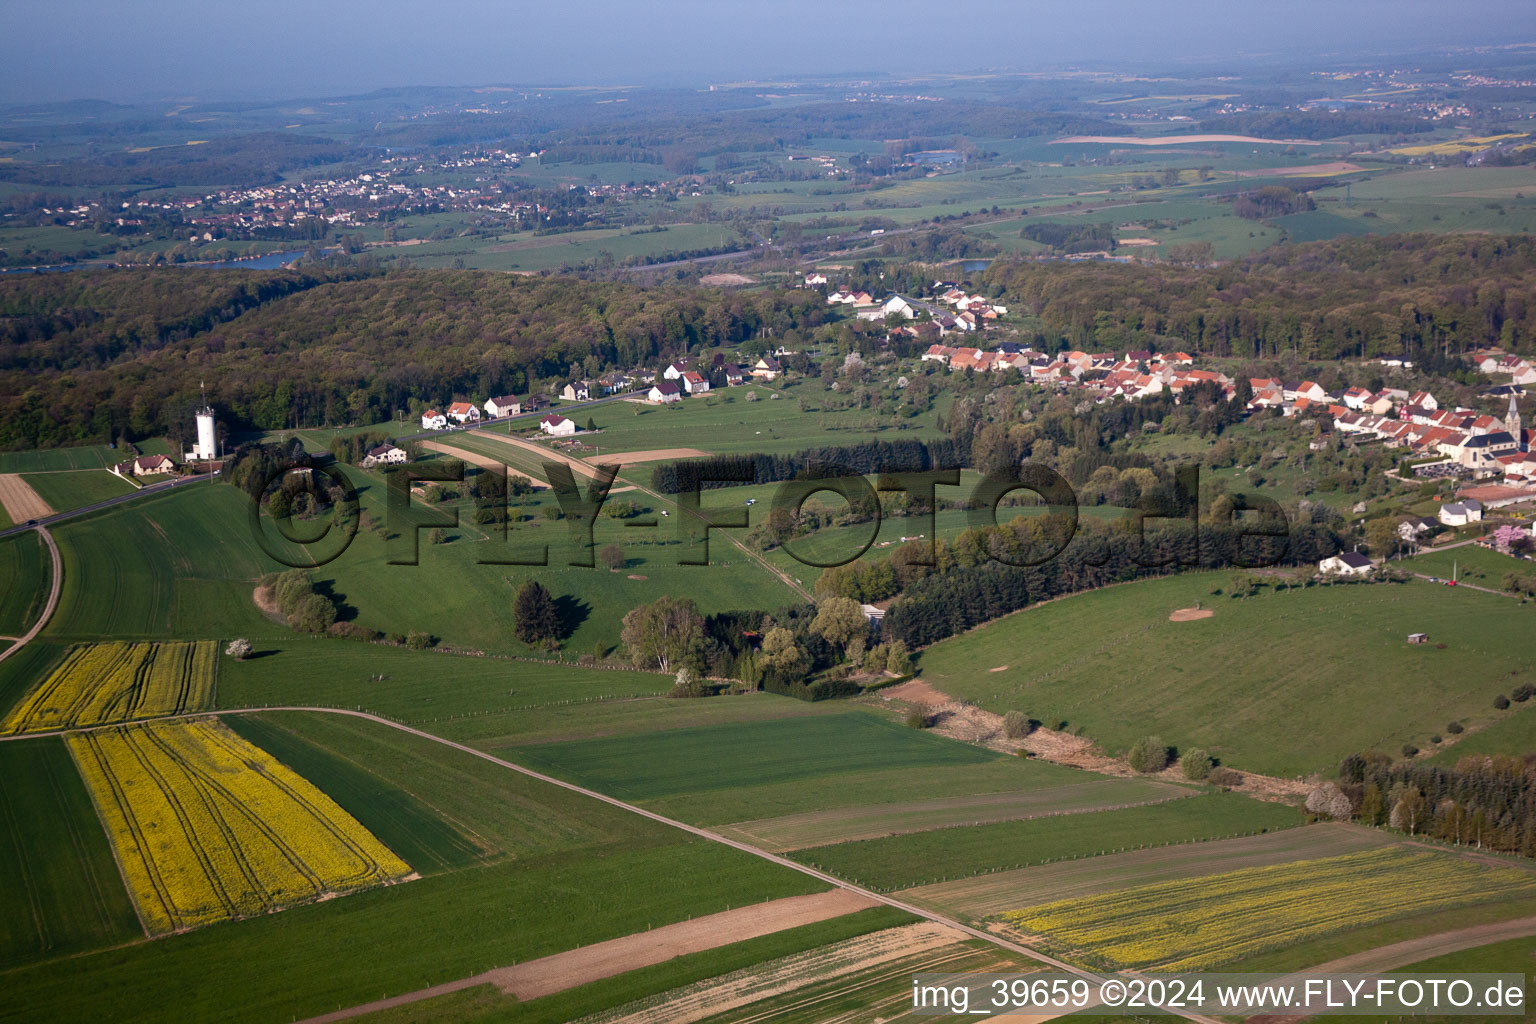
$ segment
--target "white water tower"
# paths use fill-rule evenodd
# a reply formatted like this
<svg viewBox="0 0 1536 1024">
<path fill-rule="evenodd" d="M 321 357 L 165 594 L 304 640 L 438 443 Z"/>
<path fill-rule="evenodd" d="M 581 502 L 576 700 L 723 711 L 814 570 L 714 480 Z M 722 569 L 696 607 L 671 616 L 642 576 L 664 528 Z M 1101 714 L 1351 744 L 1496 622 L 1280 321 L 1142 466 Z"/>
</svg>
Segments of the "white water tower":
<svg viewBox="0 0 1536 1024">
<path fill-rule="evenodd" d="M 208 461 L 216 459 L 218 455 L 214 413 L 206 401 L 205 387 L 203 405 L 196 413 L 196 431 L 197 439 L 192 452 L 192 459 L 199 461 Z"/>
</svg>

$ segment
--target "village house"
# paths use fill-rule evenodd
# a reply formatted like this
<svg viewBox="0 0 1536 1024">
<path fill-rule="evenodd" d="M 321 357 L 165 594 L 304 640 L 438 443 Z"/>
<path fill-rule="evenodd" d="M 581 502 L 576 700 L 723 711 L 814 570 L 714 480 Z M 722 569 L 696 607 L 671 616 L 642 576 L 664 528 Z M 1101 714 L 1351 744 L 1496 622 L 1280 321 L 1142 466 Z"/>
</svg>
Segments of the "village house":
<svg viewBox="0 0 1536 1024">
<path fill-rule="evenodd" d="M 659 404 L 667 404 L 680 401 L 682 396 L 681 390 L 676 382 L 671 380 L 664 380 L 658 382 L 651 387 L 647 393 L 648 401 Z"/>
<path fill-rule="evenodd" d="M 520 415 L 522 410 L 521 403 L 517 396 L 508 396 L 492 397 L 485 402 L 484 407 L 487 416 L 491 418 L 497 418 Z"/>
<path fill-rule="evenodd" d="M 176 466 L 173 460 L 164 455 L 149 455 L 140 457 L 114 465 L 111 470 L 114 474 L 124 477 L 132 477 L 167 474 L 175 472 Z"/>
<path fill-rule="evenodd" d="M 701 394 L 710 390 L 710 384 L 701 374 L 695 371 L 688 371 L 682 375 L 681 382 L 683 389 L 690 395 Z"/>
<path fill-rule="evenodd" d="M 1422 517 L 1409 517 L 1398 524 L 1398 535 L 1403 541 L 1413 543 L 1419 542 L 1425 535 L 1433 532 L 1438 529 L 1438 523 L 1433 519 Z"/>
<path fill-rule="evenodd" d="M 672 363 L 664 370 L 662 375 L 664 379 L 674 381 L 678 380 L 684 373 L 688 371 L 691 361 L 685 358 Z"/>
<path fill-rule="evenodd" d="M 1448 503 L 1441 506 L 1438 513 L 1438 518 L 1442 524 L 1453 527 L 1465 526 L 1471 523 L 1481 521 L 1483 508 L 1476 500 L 1468 499 L 1454 503 Z"/>
<path fill-rule="evenodd" d="M 1342 552 L 1319 562 L 1319 570 L 1324 573 L 1345 576 L 1368 575 L 1374 567 L 1370 558 L 1357 552 Z"/>
<path fill-rule="evenodd" d="M 567 401 L 586 401 L 591 399 L 591 381 L 577 381 L 566 384 L 560 393 L 561 398 Z"/>
<path fill-rule="evenodd" d="M 751 376 L 755 378 L 770 381 L 774 380 L 783 372 L 783 368 L 777 359 L 770 356 L 763 356 L 755 363 L 751 371 Z"/>
<path fill-rule="evenodd" d="M 365 468 L 372 468 L 378 465 L 404 464 L 408 457 L 405 450 L 387 442 L 370 449 L 362 460 L 361 465 Z"/>
<path fill-rule="evenodd" d="M 421 425 L 423 429 L 429 430 L 442 429 L 446 427 L 447 423 L 447 417 L 440 412 L 434 409 L 428 409 L 421 416 Z"/>
<path fill-rule="evenodd" d="M 461 424 L 468 422 L 478 422 L 480 418 L 480 411 L 472 402 L 453 402 L 447 410 L 447 418 Z"/>
<path fill-rule="evenodd" d="M 575 434 L 577 429 L 575 422 L 559 414 L 551 413 L 540 419 L 539 429 L 543 432 L 552 436 L 570 436 Z"/>
<path fill-rule="evenodd" d="M 804 275 L 804 285 L 807 287 L 815 287 L 825 285 L 829 282 L 826 276 L 818 272 L 812 272 Z"/>
</svg>

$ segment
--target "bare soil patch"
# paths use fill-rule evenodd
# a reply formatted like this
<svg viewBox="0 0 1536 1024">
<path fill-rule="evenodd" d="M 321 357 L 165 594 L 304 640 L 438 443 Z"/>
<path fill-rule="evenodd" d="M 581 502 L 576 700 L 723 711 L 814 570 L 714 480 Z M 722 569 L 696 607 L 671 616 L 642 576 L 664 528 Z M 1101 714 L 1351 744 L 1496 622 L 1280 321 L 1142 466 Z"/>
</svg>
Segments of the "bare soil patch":
<svg viewBox="0 0 1536 1024">
<path fill-rule="evenodd" d="M 646 575 L 637 574 L 630 574 L 626 577 L 631 580 L 636 580 L 641 581 L 649 579 Z"/>
<path fill-rule="evenodd" d="M 736 286 L 752 284 L 756 281 L 746 276 L 735 273 L 718 273 L 701 276 L 700 283 L 705 286 Z"/>
<path fill-rule="evenodd" d="M 828 892 L 785 898 L 673 924 L 486 973 L 485 980 L 524 1001 L 685 955 L 878 906 L 874 900 L 847 890 L 835 889 Z"/>
<path fill-rule="evenodd" d="M 1236 175 L 1246 177 L 1314 175 L 1329 175 L 1364 170 L 1361 166 L 1345 161 L 1335 161 L 1335 162 L 1306 165 L 1237 171 Z"/>
<path fill-rule="evenodd" d="M 492 457 L 442 443 L 428 440 L 420 442 L 423 448 L 456 458 L 481 468 L 496 472 L 505 471 L 510 475 L 519 475 L 528 478 L 535 487 L 549 488 L 549 483 L 519 468 L 506 466 L 507 464 Z"/>
<path fill-rule="evenodd" d="M 1122 238 L 1117 241 L 1117 245 L 1138 247 L 1155 246 L 1160 244 L 1157 240 L 1143 237 L 1135 237 L 1133 238 Z"/>
<path fill-rule="evenodd" d="M 1194 608 L 1184 608 L 1173 611 L 1169 616 L 1169 621 L 1178 622 L 1191 621 L 1209 618 L 1214 615 L 1214 611 L 1210 609 Z"/>
<path fill-rule="evenodd" d="M 935 706 L 953 703 L 951 698 L 920 679 L 916 679 L 878 692 L 882 698 Z"/>
<path fill-rule="evenodd" d="M 1009 666 L 1005 664 L 1005 665 L 996 666 L 988 669 L 988 673 L 997 673 L 1009 670 Z"/>
<path fill-rule="evenodd" d="M 712 454 L 695 448 L 685 447 L 614 453 L 610 456 L 602 456 L 604 460 L 616 459 L 625 465 L 667 460 L 706 457 Z"/>
<path fill-rule="evenodd" d="M 975 743 L 1003 753 L 1016 754 L 1022 751 L 1039 758 L 1117 777 L 1137 777 L 1174 782 L 1184 782 L 1181 770 L 1176 763 L 1159 773 L 1144 775 L 1133 770 L 1124 759 L 1108 755 L 1090 739 L 1041 726 L 1022 740 L 1008 738 L 1003 730 L 1003 717 L 965 701 L 958 701 L 919 679 L 878 692 L 880 698 L 929 707 L 933 719 L 930 728 L 936 733 L 965 742 Z M 1277 778 L 1236 770 L 1240 781 L 1233 786 L 1254 798 L 1292 804 L 1304 798 L 1316 784 L 1305 780 Z"/>
<path fill-rule="evenodd" d="M 252 600 L 264 615 L 275 622 L 286 625 L 286 621 L 276 601 L 274 588 L 257 585 L 252 592 Z"/>
<path fill-rule="evenodd" d="M 39 519 L 53 514 L 53 510 L 19 474 L 0 474 L 0 503 L 13 523 L 21 524 L 33 519 Z"/>
</svg>

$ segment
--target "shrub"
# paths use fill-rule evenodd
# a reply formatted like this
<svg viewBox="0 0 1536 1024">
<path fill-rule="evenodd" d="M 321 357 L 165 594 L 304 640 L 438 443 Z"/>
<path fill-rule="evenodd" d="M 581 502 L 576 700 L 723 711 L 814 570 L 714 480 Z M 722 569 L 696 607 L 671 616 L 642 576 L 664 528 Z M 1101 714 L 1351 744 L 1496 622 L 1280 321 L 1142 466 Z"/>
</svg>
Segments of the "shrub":
<svg viewBox="0 0 1536 1024">
<path fill-rule="evenodd" d="M 1460 722 L 1452 721 L 1446 725 L 1446 731 L 1452 734 L 1459 734 L 1463 732 L 1464 728 Z"/>
<path fill-rule="evenodd" d="M 405 646 L 412 650 L 424 650 L 435 645 L 434 638 L 428 633 L 417 630 L 412 630 L 405 639 Z"/>
<path fill-rule="evenodd" d="M 1135 741 L 1126 757 L 1132 769 L 1140 773 L 1154 773 L 1165 769 L 1169 762 L 1169 748 L 1157 736 L 1148 736 Z"/>
<path fill-rule="evenodd" d="M 1210 773 L 1207 780 L 1210 784 L 1227 788 L 1241 786 L 1243 778 L 1240 773 L 1232 769 L 1224 767 L 1216 767 Z"/>
<path fill-rule="evenodd" d="M 1194 748 L 1183 755 L 1180 760 L 1180 767 L 1185 778 L 1192 781 L 1204 781 L 1209 778 L 1215 766 L 1214 758 L 1206 751 L 1200 748 Z"/>
<path fill-rule="evenodd" d="M 1438 745 L 1443 741 L 1443 737 L 1439 734 L 1432 734 L 1429 741 L 1434 745 Z"/>
<path fill-rule="evenodd" d="M 929 724 L 929 715 L 921 708 L 911 708 L 905 717 L 905 723 L 909 728 L 922 729 L 927 728 Z"/>
<path fill-rule="evenodd" d="M 1419 753 L 1419 748 L 1410 743 L 1404 743 L 1401 749 L 1402 754 L 1404 758 L 1412 758 Z"/>
<path fill-rule="evenodd" d="M 1510 706 L 1510 701 L 1506 695 L 1500 694 L 1495 697 L 1492 705 L 1497 709 L 1501 710 L 1506 709 Z"/>
<path fill-rule="evenodd" d="M 708 696 L 710 691 L 707 681 L 697 675 L 691 667 L 684 665 L 676 674 L 674 685 L 668 692 L 667 696 L 675 698 L 698 698 Z"/>
<path fill-rule="evenodd" d="M 1004 717 L 1003 727 L 1004 733 L 1009 739 L 1023 739 L 1032 733 L 1039 723 L 1022 712 L 1011 710 Z"/>
<path fill-rule="evenodd" d="M 248 639 L 238 638 L 230 642 L 225 651 L 226 655 L 242 661 L 249 657 L 252 651 L 252 646 Z"/>
<path fill-rule="evenodd" d="M 1512 699 L 1517 702 L 1524 702 L 1536 695 L 1536 685 L 1528 683 L 1522 683 L 1513 690 L 1511 694 Z"/>
</svg>

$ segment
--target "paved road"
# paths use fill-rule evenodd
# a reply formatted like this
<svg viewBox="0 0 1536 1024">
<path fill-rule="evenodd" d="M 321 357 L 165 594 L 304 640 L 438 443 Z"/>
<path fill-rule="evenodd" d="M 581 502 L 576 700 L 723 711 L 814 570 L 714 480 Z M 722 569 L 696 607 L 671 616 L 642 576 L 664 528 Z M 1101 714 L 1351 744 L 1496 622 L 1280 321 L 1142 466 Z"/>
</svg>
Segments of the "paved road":
<svg viewBox="0 0 1536 1024">
<path fill-rule="evenodd" d="M 55 610 L 60 596 L 63 572 L 61 556 L 54 540 L 45 526 L 37 526 L 37 530 L 49 551 L 52 565 L 50 593 L 40 616 L 27 632 L 17 639 L 13 645 L 0 652 L 0 663 L 12 656 L 30 642 L 47 624 Z"/>
<path fill-rule="evenodd" d="M 44 527 L 65 521 L 90 512 L 138 499 L 150 494 L 160 493 L 175 487 L 184 487 L 196 482 L 212 479 L 214 474 L 209 473 L 176 478 L 159 483 L 148 485 L 127 494 L 118 496 L 75 509 L 40 518 L 29 524 L 15 526 L 0 531 L 0 537 L 16 534 L 35 527 Z"/>
<path fill-rule="evenodd" d="M 724 845 L 861 896 L 951 928 L 1041 963 L 1057 971 L 1096 983 L 1101 976 L 999 935 L 964 924 L 944 915 L 862 887 L 790 859 L 726 837 L 715 832 L 676 820 L 607 795 L 542 773 L 495 756 L 489 753 L 383 717 L 358 710 L 289 705 L 272 707 L 222 710 L 214 713 L 220 715 L 278 712 L 306 712 L 342 715 L 367 720 L 451 748 L 544 783 L 576 793 L 706 840 Z M 0 737 L 0 742 L 15 741 L 116 727 L 110 725 Z M 1180 1013 L 1187 1019 L 1207 1024 L 1223 1024 L 1215 1018 L 1192 1013 Z M 201 716 L 190 713 L 150 720 L 160 721 Z M 326 1015 L 331 1020 L 341 1019 L 334 1013 Z M 357 1012 L 366 1012 L 366 1007 L 358 1007 Z M 411 993 L 402 996 L 409 1002 Z"/>
</svg>

